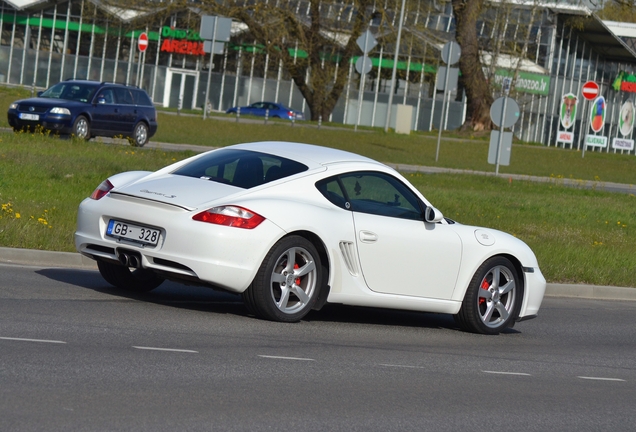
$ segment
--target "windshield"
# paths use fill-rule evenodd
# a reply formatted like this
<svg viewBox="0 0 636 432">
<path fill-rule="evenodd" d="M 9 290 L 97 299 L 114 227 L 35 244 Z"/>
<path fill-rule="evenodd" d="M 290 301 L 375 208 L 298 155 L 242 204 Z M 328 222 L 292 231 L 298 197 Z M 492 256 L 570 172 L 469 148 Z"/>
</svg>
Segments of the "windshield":
<svg viewBox="0 0 636 432">
<path fill-rule="evenodd" d="M 61 99 L 84 102 L 88 102 L 92 100 L 93 95 L 98 86 L 94 84 L 86 84 L 74 82 L 61 82 L 51 87 L 41 94 L 40 97 L 45 98 L 54 98 Z"/>
</svg>

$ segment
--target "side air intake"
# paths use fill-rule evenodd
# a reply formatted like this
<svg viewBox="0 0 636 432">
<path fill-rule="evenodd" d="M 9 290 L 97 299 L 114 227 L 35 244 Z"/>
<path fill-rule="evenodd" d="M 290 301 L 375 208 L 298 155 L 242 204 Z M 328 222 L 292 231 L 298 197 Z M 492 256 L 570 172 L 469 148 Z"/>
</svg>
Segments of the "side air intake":
<svg viewBox="0 0 636 432">
<path fill-rule="evenodd" d="M 350 274 L 354 276 L 359 276 L 359 269 L 357 263 L 357 257 L 354 243 L 352 242 L 341 241 L 339 244 L 339 247 L 345 264 Z"/>
</svg>

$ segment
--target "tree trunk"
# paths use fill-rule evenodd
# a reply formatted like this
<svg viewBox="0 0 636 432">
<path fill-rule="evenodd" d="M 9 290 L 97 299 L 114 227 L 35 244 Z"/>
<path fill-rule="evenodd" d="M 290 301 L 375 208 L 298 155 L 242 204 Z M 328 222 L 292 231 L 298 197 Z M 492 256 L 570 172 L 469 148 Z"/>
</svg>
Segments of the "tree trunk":
<svg viewBox="0 0 636 432">
<path fill-rule="evenodd" d="M 461 48 L 461 56 L 459 62 L 462 82 L 466 92 L 467 100 L 467 117 L 462 129 L 471 129 L 475 131 L 492 130 L 492 122 L 490 118 L 490 107 L 493 101 L 490 85 L 483 71 L 479 54 L 479 47 L 476 24 L 484 4 L 484 0 L 452 0 L 452 5 L 457 27 L 456 32 L 457 41 Z"/>
</svg>

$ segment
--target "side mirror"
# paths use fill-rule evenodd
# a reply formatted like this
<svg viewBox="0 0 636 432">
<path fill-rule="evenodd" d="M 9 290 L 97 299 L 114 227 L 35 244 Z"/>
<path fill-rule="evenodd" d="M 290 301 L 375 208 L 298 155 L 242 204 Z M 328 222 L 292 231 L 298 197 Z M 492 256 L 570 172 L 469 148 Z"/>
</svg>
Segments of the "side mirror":
<svg viewBox="0 0 636 432">
<path fill-rule="evenodd" d="M 432 206 L 427 206 L 424 213 L 424 218 L 425 222 L 431 223 L 435 223 L 439 222 L 444 219 L 444 218 L 443 214 L 439 210 Z"/>
<path fill-rule="evenodd" d="M 105 104 L 105 99 L 103 98 L 98 98 L 97 101 L 98 104 Z"/>
<path fill-rule="evenodd" d="M 42 95 L 43 91 L 39 91 L 36 93 L 37 97 L 40 97 Z"/>
</svg>

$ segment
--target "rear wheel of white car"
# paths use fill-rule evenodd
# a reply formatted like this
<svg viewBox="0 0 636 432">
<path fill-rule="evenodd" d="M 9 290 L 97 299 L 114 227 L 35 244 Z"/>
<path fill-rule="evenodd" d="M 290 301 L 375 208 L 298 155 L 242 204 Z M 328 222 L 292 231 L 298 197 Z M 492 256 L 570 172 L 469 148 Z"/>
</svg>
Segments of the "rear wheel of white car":
<svg viewBox="0 0 636 432">
<path fill-rule="evenodd" d="M 154 273 L 148 270 L 140 269 L 131 269 L 128 267 L 103 261 L 97 261 L 99 271 L 102 276 L 107 282 L 116 287 L 130 291 L 141 292 L 147 292 L 157 288 L 165 280 Z"/>
<path fill-rule="evenodd" d="M 298 236 L 291 236 L 283 239 L 273 246 L 265 258 L 252 284 L 243 294 L 243 298 L 249 311 L 261 318 L 284 322 L 294 322 L 303 318 L 312 308 L 317 300 L 322 279 L 320 256 L 314 245 L 305 238 Z"/>
<path fill-rule="evenodd" d="M 148 126 L 143 122 L 139 122 L 135 127 L 133 135 L 133 142 L 135 146 L 139 147 L 143 147 L 148 141 Z"/>
<path fill-rule="evenodd" d="M 86 140 L 90 140 L 90 126 L 88 121 L 86 117 L 82 116 L 78 116 L 73 126 L 72 132 L 74 136 L 80 139 Z"/>
<path fill-rule="evenodd" d="M 484 334 L 497 334 L 512 324 L 514 319 L 518 316 L 522 300 L 522 288 L 517 271 L 511 262 L 503 257 L 493 257 L 482 264 L 475 274 L 468 288 L 460 311 L 455 317 L 461 328 L 467 331 Z"/>
</svg>

